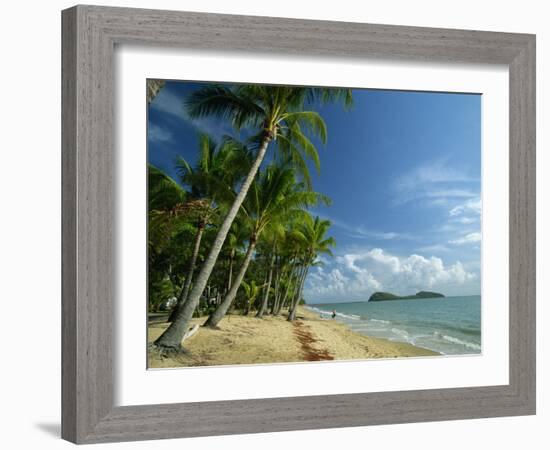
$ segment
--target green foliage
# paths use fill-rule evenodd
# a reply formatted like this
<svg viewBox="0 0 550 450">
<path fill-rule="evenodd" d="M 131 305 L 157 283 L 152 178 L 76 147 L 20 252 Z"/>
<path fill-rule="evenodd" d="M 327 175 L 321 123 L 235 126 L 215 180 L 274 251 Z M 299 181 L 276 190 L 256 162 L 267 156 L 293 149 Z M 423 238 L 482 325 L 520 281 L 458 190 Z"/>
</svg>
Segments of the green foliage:
<svg viewBox="0 0 550 450">
<path fill-rule="evenodd" d="M 168 277 L 181 285 L 188 274 L 188 262 L 192 255 L 193 242 L 198 226 L 204 227 L 210 223 L 211 228 L 206 230 L 203 240 L 207 243 L 212 238 L 211 231 L 215 226 L 217 213 L 226 206 L 224 202 L 232 201 L 233 186 L 241 180 L 249 165 L 248 153 L 243 145 L 232 139 L 226 139 L 219 145 L 203 133 L 199 137 L 199 159 L 195 167 L 191 167 L 182 157 L 176 161 L 176 167 L 179 177 L 179 182 L 175 181 L 159 169 L 149 164 L 148 169 L 148 250 L 150 289 L 149 295 L 150 303 L 155 303 L 161 294 L 159 290 L 161 286 L 158 281 Z"/>
<path fill-rule="evenodd" d="M 299 289 L 298 269 L 318 264 L 317 255 L 330 254 L 335 241 L 327 235 L 331 222 L 310 216 L 309 209 L 318 204 L 330 205 L 330 199 L 312 189 L 308 165 L 309 160 L 320 171 L 319 153 L 313 142 L 325 143 L 329 137 L 326 125 L 319 112 L 309 109 L 320 103 L 339 102 L 349 107 L 352 103 L 351 91 L 347 89 L 332 89 L 279 86 L 237 85 L 231 87 L 209 84 L 193 92 L 183 104 L 191 118 L 213 116 L 229 121 L 236 130 L 247 129 L 247 136 L 252 129 L 252 135 L 245 144 L 228 135 L 218 143 L 205 134 L 199 135 L 199 158 L 193 166 L 182 157 L 175 162 L 178 179 L 174 180 L 155 167 L 148 166 L 148 242 L 149 264 L 149 305 L 153 310 L 169 298 L 178 295 L 185 281 L 197 227 L 205 227 L 196 266 L 200 267 L 217 236 L 218 228 L 235 198 L 245 177 L 249 172 L 260 144 L 267 139 L 275 151 L 269 165 L 262 166 L 255 178 L 226 239 L 208 281 L 208 288 L 222 294 L 229 289 L 229 273 L 235 276 L 251 238 L 257 240 L 256 251 L 234 304 L 245 313 L 260 302 L 269 270 L 274 270 L 273 283 L 268 293 L 272 303 L 277 295 L 280 300 L 284 291 L 291 294 Z M 215 307 L 201 297 L 195 315 L 210 314 Z"/>
<path fill-rule="evenodd" d="M 164 80 L 152 79 L 147 79 L 147 100 L 148 104 L 152 102 L 156 97 L 161 89 L 165 86 L 165 82 Z"/>
<path fill-rule="evenodd" d="M 201 133 L 199 137 L 199 158 L 195 167 L 191 167 L 185 159 L 179 156 L 176 162 L 176 169 L 183 185 L 189 188 L 189 196 L 194 199 L 208 200 L 208 207 L 213 208 L 224 202 L 233 202 L 233 187 L 242 180 L 248 171 L 251 163 L 249 153 L 246 147 L 236 140 L 228 137 L 219 145 L 208 135 Z"/>
<path fill-rule="evenodd" d="M 331 248 L 337 244 L 333 237 L 325 237 L 331 225 L 331 221 L 322 219 L 317 216 L 314 218 L 310 215 L 305 215 L 295 231 L 295 238 L 301 245 L 303 249 L 305 258 L 308 264 L 313 264 L 316 257 L 321 254 L 332 256 L 332 252 Z"/>
<path fill-rule="evenodd" d="M 271 235 L 283 235 L 285 231 L 285 225 L 294 219 L 298 219 L 304 215 L 306 209 L 320 203 L 329 204 L 329 199 L 321 194 L 305 189 L 303 183 L 297 182 L 295 169 L 286 164 L 281 166 L 272 164 L 259 174 L 256 180 L 252 185 L 242 207 L 242 216 L 250 223 L 254 234 L 259 238 L 262 232 L 268 227 Z"/>
<path fill-rule="evenodd" d="M 347 107 L 352 104 L 351 90 L 347 89 L 314 88 L 283 86 L 255 85 L 237 85 L 230 87 L 223 85 L 210 84 L 192 93 L 186 100 L 185 107 L 191 117 L 196 118 L 215 116 L 230 122 L 236 130 L 247 128 L 259 131 L 249 140 L 249 149 L 254 150 L 267 139 L 274 143 L 280 157 L 285 161 L 291 161 L 295 168 L 301 175 L 308 187 L 311 187 L 311 179 L 306 160 L 312 160 L 319 171 L 320 165 L 318 151 L 310 139 L 317 136 L 323 144 L 327 139 L 327 129 L 322 117 L 315 111 L 307 111 L 305 107 L 313 103 L 343 102 Z"/>
<path fill-rule="evenodd" d="M 183 204 L 186 199 L 186 191 L 174 180 L 159 169 L 148 163 L 148 211 L 159 210 L 168 210 L 174 208 L 179 204 Z"/>
<path fill-rule="evenodd" d="M 176 296 L 176 288 L 170 279 L 167 277 L 160 280 L 154 280 L 149 283 L 149 311 L 157 311 L 160 306 L 167 301 L 172 298 Z"/>
<path fill-rule="evenodd" d="M 252 280 L 249 284 L 245 281 L 242 282 L 242 286 L 244 291 L 244 300 L 245 300 L 243 309 L 243 313 L 246 315 L 252 307 L 252 306 L 258 297 L 262 289 L 262 286 L 258 286 L 255 280 Z"/>
</svg>

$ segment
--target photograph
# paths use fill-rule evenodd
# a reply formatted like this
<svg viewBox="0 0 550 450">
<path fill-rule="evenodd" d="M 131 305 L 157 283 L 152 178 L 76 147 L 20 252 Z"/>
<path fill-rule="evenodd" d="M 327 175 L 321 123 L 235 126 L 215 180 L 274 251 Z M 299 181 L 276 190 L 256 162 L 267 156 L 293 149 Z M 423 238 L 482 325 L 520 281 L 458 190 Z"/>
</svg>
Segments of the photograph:
<svg viewBox="0 0 550 450">
<path fill-rule="evenodd" d="M 147 369 L 361 360 L 414 357 L 419 358 L 481 354 L 482 169 L 482 94 L 465 92 L 439 92 L 311 86 L 147 79 L 144 102 L 147 112 L 147 224 Z"/>
</svg>

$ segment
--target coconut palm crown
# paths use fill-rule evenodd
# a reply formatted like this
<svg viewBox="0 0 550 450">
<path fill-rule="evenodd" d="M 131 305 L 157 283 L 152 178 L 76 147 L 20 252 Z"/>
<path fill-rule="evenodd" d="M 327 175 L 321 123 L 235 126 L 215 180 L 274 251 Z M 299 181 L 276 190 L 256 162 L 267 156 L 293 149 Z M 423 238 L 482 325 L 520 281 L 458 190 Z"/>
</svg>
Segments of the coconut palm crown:
<svg viewBox="0 0 550 450">
<path fill-rule="evenodd" d="M 346 107 L 352 106 L 353 101 L 350 89 L 336 89 L 257 85 L 238 85 L 233 87 L 211 84 L 193 93 L 186 101 L 186 108 L 191 118 L 201 118 L 212 116 L 228 120 L 238 130 L 246 129 L 254 131 L 249 140 L 253 149 L 258 150 L 267 142 L 275 141 L 278 154 L 285 160 L 291 160 L 310 187 L 311 180 L 306 160 L 311 160 L 319 171 L 320 165 L 318 150 L 309 138 L 315 136 L 324 144 L 327 139 L 327 131 L 325 122 L 317 111 L 303 109 L 314 103 L 343 102 Z"/>
</svg>

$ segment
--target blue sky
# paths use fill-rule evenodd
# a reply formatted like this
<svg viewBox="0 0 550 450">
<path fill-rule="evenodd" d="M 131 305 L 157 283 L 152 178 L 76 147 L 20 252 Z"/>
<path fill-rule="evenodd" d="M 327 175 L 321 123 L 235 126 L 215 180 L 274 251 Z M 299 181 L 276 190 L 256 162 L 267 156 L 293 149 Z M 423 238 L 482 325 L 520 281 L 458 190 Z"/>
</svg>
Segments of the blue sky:
<svg viewBox="0 0 550 450">
<path fill-rule="evenodd" d="M 425 290 L 439 291 L 447 295 L 471 295 L 480 293 L 481 95 L 355 89 L 354 106 L 348 111 L 337 105 L 312 105 L 322 116 L 327 124 L 328 140 L 326 145 L 318 145 L 322 169 L 318 176 L 312 168 L 314 189 L 332 198 L 332 206 L 315 208 L 315 213 L 332 221 L 331 235 L 338 241 L 332 258 L 323 258 L 323 266 L 312 269 L 305 288 L 305 298 L 311 302 L 366 301 L 372 292 L 380 290 L 404 294 Z M 148 141 L 150 162 L 175 177 L 173 161 L 178 154 L 193 162 L 197 153 L 197 131 L 204 131 L 216 137 L 236 133 L 228 124 L 215 118 L 192 120 L 186 117 L 183 107 L 184 97 L 198 87 L 197 83 L 169 82 L 149 106 Z"/>
</svg>

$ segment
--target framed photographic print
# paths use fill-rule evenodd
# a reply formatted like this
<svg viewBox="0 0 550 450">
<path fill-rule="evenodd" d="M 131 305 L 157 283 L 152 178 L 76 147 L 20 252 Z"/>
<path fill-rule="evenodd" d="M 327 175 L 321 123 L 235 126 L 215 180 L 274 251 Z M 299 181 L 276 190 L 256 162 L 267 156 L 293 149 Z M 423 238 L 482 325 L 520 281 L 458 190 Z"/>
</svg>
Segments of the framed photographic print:
<svg viewBox="0 0 550 450">
<path fill-rule="evenodd" d="M 79 443 L 186 437 L 529 414 L 535 413 L 535 39 L 532 35 L 85 6 L 63 10 L 63 438 Z"/>
</svg>

